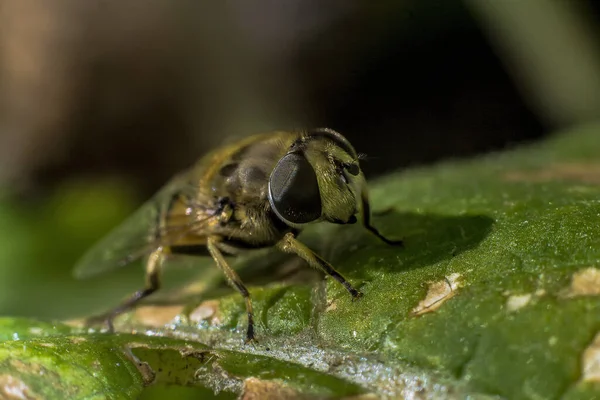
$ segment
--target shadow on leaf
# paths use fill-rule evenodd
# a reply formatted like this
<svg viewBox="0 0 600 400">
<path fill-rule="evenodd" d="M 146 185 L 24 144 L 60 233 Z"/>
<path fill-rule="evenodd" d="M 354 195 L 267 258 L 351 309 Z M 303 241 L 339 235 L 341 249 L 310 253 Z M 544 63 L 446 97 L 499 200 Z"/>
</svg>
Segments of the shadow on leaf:
<svg viewBox="0 0 600 400">
<path fill-rule="evenodd" d="M 365 278 L 367 270 L 376 269 L 394 272 L 425 267 L 456 256 L 463 252 L 476 247 L 490 232 L 494 222 L 492 218 L 482 215 L 447 216 L 436 214 L 424 214 L 400 212 L 393 210 L 382 215 L 375 216 L 372 222 L 383 235 L 392 240 L 403 239 L 404 245 L 400 247 L 387 245 L 371 234 L 358 224 L 349 229 L 345 227 L 337 227 L 324 236 L 328 239 L 320 244 L 311 241 L 315 249 L 321 247 L 321 253 L 334 265 L 339 265 L 342 273 L 346 264 L 356 265 L 355 269 L 347 268 L 354 278 Z"/>
</svg>

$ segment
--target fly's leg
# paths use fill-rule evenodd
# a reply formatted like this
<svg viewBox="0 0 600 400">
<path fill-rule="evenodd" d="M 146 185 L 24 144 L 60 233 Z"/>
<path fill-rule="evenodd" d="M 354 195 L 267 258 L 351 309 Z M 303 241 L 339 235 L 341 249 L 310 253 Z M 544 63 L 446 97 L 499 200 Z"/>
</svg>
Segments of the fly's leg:
<svg viewBox="0 0 600 400">
<path fill-rule="evenodd" d="M 106 322 L 110 332 L 114 332 L 113 320 L 119 315 L 134 307 L 136 304 L 156 291 L 160 288 L 160 278 L 161 264 L 168 252 L 164 248 L 160 247 L 151 253 L 146 264 L 146 283 L 145 288 L 137 291 L 125 301 L 110 312 L 106 317 Z"/>
<path fill-rule="evenodd" d="M 295 238 L 293 233 L 287 233 L 284 237 L 276 246 L 283 252 L 295 254 L 307 262 L 312 267 L 320 270 L 326 273 L 342 284 L 351 295 L 354 300 L 362 296 L 362 293 L 354 288 L 342 275 L 335 270 L 333 266 L 319 256 L 302 243 Z"/>
<path fill-rule="evenodd" d="M 369 202 L 368 195 L 366 188 L 363 188 L 361 197 L 362 199 L 362 222 L 364 227 L 388 245 L 400 246 L 404 245 L 402 240 L 391 240 L 382 235 L 373 225 L 371 225 L 370 219 L 371 215 Z"/>
<path fill-rule="evenodd" d="M 255 340 L 254 333 L 254 323 L 252 302 L 248 291 L 241 280 L 238 274 L 229 266 L 222 253 L 216 246 L 217 241 L 213 238 L 208 238 L 207 243 L 207 248 L 217 265 L 226 276 L 228 284 L 242 295 L 245 301 L 248 320 L 247 332 L 246 337 L 246 342 L 251 342 Z"/>
</svg>

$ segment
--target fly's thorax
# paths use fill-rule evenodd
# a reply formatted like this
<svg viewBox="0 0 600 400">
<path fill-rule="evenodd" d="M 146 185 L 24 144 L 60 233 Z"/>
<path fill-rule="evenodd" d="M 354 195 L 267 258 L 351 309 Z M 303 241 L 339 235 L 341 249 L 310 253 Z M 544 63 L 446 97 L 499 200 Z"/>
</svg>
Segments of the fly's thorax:
<svg viewBox="0 0 600 400">
<path fill-rule="evenodd" d="M 235 164 L 230 164 L 232 167 L 228 175 L 224 175 L 222 184 L 225 192 L 238 202 L 243 201 L 260 201 L 267 198 L 267 189 L 268 171 L 269 165 L 259 160 L 245 160 Z"/>
<path fill-rule="evenodd" d="M 212 184 L 214 191 L 232 198 L 235 203 L 256 204 L 268 202 L 268 180 L 272 170 L 280 158 L 285 154 L 288 143 L 292 140 L 292 136 L 286 140 L 278 135 L 248 144 L 237 149 L 228 158 L 223 160 L 217 174 L 214 176 Z"/>
</svg>

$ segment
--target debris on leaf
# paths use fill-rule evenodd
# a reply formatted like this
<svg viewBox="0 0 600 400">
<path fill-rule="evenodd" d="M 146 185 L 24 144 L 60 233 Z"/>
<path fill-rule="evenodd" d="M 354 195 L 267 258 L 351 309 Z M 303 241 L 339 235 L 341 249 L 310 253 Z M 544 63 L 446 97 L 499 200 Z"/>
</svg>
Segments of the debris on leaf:
<svg viewBox="0 0 600 400">
<path fill-rule="evenodd" d="M 325 312 L 328 312 L 333 311 L 337 309 L 337 304 L 335 300 L 334 300 L 330 302 L 325 309 Z"/>
<path fill-rule="evenodd" d="M 2 374 L 4 375 L 0 375 L 0 398 L 10 400 L 28 400 L 39 399 L 39 396 L 34 395 L 31 391 L 29 387 L 21 380 L 12 376 L 7 374 Z"/>
<path fill-rule="evenodd" d="M 412 316 L 417 316 L 437 310 L 443 303 L 453 297 L 457 293 L 457 289 L 462 286 L 460 279 L 462 275 L 458 273 L 454 273 L 442 280 L 434 282 L 428 282 L 429 288 L 425 299 L 421 300 L 417 306 L 412 311 Z"/>
<path fill-rule="evenodd" d="M 590 267 L 577 271 L 573 275 L 570 287 L 563 291 L 562 296 L 567 298 L 571 298 L 581 296 L 595 296 L 600 295 L 600 270 L 594 267 Z"/>
<path fill-rule="evenodd" d="M 587 347 L 583 353 L 582 362 L 582 381 L 600 382 L 600 334 L 597 334 L 591 344 Z"/>
<path fill-rule="evenodd" d="M 216 325 L 220 324 L 221 319 L 219 313 L 219 301 L 215 300 L 208 300 L 203 302 L 197 307 L 189 314 L 189 318 L 192 323 L 199 323 L 203 321 L 208 321 L 212 325 Z"/>
<path fill-rule="evenodd" d="M 141 306 L 135 309 L 135 315 L 138 321 L 139 321 L 144 325 L 149 327 L 160 328 L 172 321 L 183 311 L 184 305 L 172 305 L 170 306 Z"/>
<path fill-rule="evenodd" d="M 229 373 L 222 367 L 219 364 L 215 358 L 213 362 L 211 359 L 205 361 L 202 366 L 195 371 L 194 377 L 197 382 L 208 388 L 212 389 L 215 395 L 221 392 L 241 393 L 243 385 L 241 379 L 234 375 Z"/>
<path fill-rule="evenodd" d="M 272 400 L 281 399 L 306 399 L 313 398 L 306 395 L 304 395 L 284 384 L 276 381 L 263 380 L 253 377 L 251 377 L 244 380 L 242 393 L 239 398 L 243 400 L 255 400 L 262 399 L 267 400 L 274 399 Z"/>
</svg>

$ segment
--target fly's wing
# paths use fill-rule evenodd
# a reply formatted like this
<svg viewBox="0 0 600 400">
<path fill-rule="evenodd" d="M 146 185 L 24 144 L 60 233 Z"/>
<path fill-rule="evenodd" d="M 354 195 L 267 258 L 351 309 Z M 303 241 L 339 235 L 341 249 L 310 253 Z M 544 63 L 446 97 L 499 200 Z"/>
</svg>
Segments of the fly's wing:
<svg viewBox="0 0 600 400">
<path fill-rule="evenodd" d="M 209 209 L 210 203 L 195 201 L 199 204 L 193 208 L 203 207 L 207 210 L 205 218 L 185 218 L 185 222 L 159 231 L 160 223 L 163 213 L 167 212 L 172 200 L 178 196 L 187 195 L 191 198 L 198 199 L 198 190 L 185 179 L 185 174 L 175 178 L 158 192 L 154 197 L 144 204 L 132 215 L 89 250 L 77 263 L 73 271 L 75 278 L 87 278 L 109 270 L 125 266 L 149 254 L 160 246 L 167 246 L 193 229 L 199 229 L 213 217 Z"/>
</svg>

